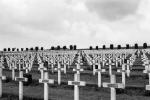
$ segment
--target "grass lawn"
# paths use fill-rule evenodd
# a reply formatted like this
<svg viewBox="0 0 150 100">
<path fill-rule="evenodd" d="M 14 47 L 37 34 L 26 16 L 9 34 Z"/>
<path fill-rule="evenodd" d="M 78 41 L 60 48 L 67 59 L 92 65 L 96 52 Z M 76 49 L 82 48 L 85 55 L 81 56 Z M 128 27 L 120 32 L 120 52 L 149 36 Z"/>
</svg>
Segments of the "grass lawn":
<svg viewBox="0 0 150 100">
<path fill-rule="evenodd" d="M 89 84 L 95 84 L 95 86 L 90 86 L 80 87 L 80 100 L 110 100 L 110 89 L 104 88 L 98 88 L 97 85 L 97 73 L 94 77 L 91 70 L 90 74 L 87 74 L 81 73 L 81 81 L 86 81 L 88 85 Z M 73 86 L 68 86 L 66 81 L 73 80 L 73 73 L 69 73 L 65 74 L 62 72 L 62 81 L 63 81 L 62 85 L 58 86 L 57 84 L 57 72 L 53 74 L 50 73 L 49 76 L 50 79 L 54 79 L 56 82 L 54 85 L 49 85 L 49 100 L 73 100 Z M 25 100 L 43 100 L 43 84 L 40 84 L 39 85 L 38 80 L 40 77 L 40 72 L 35 72 L 30 74 L 32 74 L 32 77 L 35 83 L 32 84 L 28 86 L 24 86 L 24 96 Z M 18 82 L 16 82 L 9 80 L 11 81 L 5 82 L 3 84 L 3 98 L 0 99 L 1 100 L 9 100 L 7 99 L 14 100 L 18 100 Z M 149 96 L 144 96 L 143 93 L 144 90 L 134 89 L 136 90 L 134 90 L 131 89 L 126 92 L 117 92 L 117 100 L 149 100 L 150 98 Z M 128 78 L 127 79 L 126 81 L 127 85 L 143 86 L 144 87 L 147 83 L 148 85 L 148 79 L 143 79 L 143 77 L 132 77 L 132 76 Z M 5 70 L 3 71 L 3 75 L 6 75 L 10 80 L 11 78 L 11 71 Z M 102 82 L 109 82 L 110 80 L 108 76 L 104 74 L 103 76 L 102 74 Z M 119 76 L 117 76 L 117 82 L 121 82 L 121 77 Z M 16 76 L 18 76 L 18 72 L 16 72 Z M 143 91 L 142 92 L 142 93 L 139 92 Z"/>
</svg>

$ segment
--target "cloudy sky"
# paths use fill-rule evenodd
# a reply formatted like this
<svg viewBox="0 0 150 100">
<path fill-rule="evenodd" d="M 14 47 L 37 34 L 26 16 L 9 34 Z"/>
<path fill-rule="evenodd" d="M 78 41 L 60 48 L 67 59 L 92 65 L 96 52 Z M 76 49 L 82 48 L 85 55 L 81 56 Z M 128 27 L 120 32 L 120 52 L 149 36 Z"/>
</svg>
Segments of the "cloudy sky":
<svg viewBox="0 0 150 100">
<path fill-rule="evenodd" d="M 91 45 L 95 46 L 97 45 L 101 46 L 104 44 L 108 45 L 113 42 L 115 45 L 120 44 L 124 45 L 127 43 L 133 44 L 136 43 L 142 44 L 144 42 L 150 43 L 149 37 L 150 33 L 150 0 L 0 0 L 0 49 L 3 49 L 5 47 L 23 47 L 42 46 L 49 49 L 52 45 L 56 46 L 57 45 L 63 46 L 64 45 L 76 44 L 79 48 L 83 48 L 88 47 Z"/>
</svg>

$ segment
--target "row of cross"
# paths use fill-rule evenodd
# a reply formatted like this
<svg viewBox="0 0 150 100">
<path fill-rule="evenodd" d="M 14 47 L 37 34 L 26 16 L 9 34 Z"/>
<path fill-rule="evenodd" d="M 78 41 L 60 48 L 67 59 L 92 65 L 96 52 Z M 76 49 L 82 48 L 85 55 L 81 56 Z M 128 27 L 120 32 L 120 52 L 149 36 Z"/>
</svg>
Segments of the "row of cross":
<svg viewBox="0 0 150 100">
<path fill-rule="evenodd" d="M 95 75 L 96 71 L 98 74 L 98 86 L 101 87 L 101 86 L 105 87 L 109 87 L 111 90 L 111 100 L 116 100 L 116 88 L 125 88 L 125 74 L 127 73 L 128 76 L 130 76 L 130 68 L 135 60 L 136 56 L 134 54 L 135 51 L 129 51 L 125 53 L 120 52 L 122 53 L 119 54 L 124 54 L 124 56 L 119 55 L 114 58 L 116 56 L 110 55 L 96 55 L 100 53 L 98 52 L 97 52 L 92 55 L 92 52 L 83 52 L 86 54 L 84 54 L 89 64 L 91 64 L 93 67 L 93 74 Z M 67 69 L 65 67 L 61 69 L 61 64 L 65 64 L 63 60 L 67 58 L 67 57 L 63 55 L 63 57 L 59 55 L 60 56 L 56 55 L 58 56 L 51 54 L 46 55 L 47 57 L 46 56 L 45 58 L 45 54 L 36 54 L 38 59 L 39 67 L 38 69 L 41 71 L 41 79 L 39 79 L 40 84 L 41 83 L 44 83 L 44 100 L 48 100 L 48 83 L 54 83 L 54 80 L 48 78 L 48 68 L 45 68 L 44 65 L 43 61 L 47 61 L 47 60 L 51 59 L 50 62 L 51 66 L 54 62 L 56 63 L 57 62 L 57 68 L 53 69 L 58 71 L 58 83 L 60 86 L 61 82 L 61 73 L 62 69 L 63 71 Z M 77 71 L 76 72 L 74 76 L 74 81 L 68 81 L 68 85 L 74 85 L 74 100 L 79 100 L 79 87 L 77 86 L 85 86 L 86 84 L 85 82 L 81 81 L 80 80 L 80 72 L 83 71 L 83 70 L 80 65 L 82 65 L 81 55 L 82 54 L 78 53 L 77 63 L 76 64 L 76 68 L 73 69 L 73 71 Z M 122 74 L 122 83 L 116 83 L 116 78 L 115 74 L 113 74 L 112 70 L 112 66 L 114 66 L 115 64 L 113 59 L 117 59 L 116 58 L 121 58 L 121 62 L 120 60 L 117 60 L 120 64 L 122 68 L 117 70 L 117 72 L 121 72 Z M 20 68 L 19 75 L 19 77 L 15 77 L 15 81 L 19 81 L 19 100 L 22 100 L 23 98 L 23 81 L 28 81 L 26 80 L 28 79 L 23 77 L 23 72 Z M 143 73 L 148 73 L 150 78 L 150 70 L 149 65 L 150 67 L 149 60 L 146 55 L 147 51 L 145 50 L 143 50 L 142 60 L 145 67 L 145 71 L 144 69 Z M 109 66 L 110 83 L 105 83 L 105 81 L 102 85 L 101 78 L 101 74 L 102 72 L 106 72 L 105 67 L 105 65 Z M 2 75 L 2 68 L 4 67 L 0 67 L 0 73 L 1 79 L 0 81 L 3 79 L 6 79 L 6 77 Z M 0 91 L 1 96 L 2 94 L 2 82 L 0 82 Z M 149 81 L 149 85 L 146 85 L 146 90 L 150 89 L 150 79 Z M 124 61 L 130 54 L 132 54 L 131 55 L 125 64 Z M 1 66 L 3 66 L 3 63 L 2 63 L 4 59 L 5 58 L 1 57 Z M 73 57 L 70 59 L 74 59 L 75 57 L 74 53 L 70 56 Z M 103 61 L 105 61 L 100 59 L 107 59 L 107 60 L 103 65 Z M 62 59 L 57 59 L 54 60 L 55 57 L 57 57 L 55 58 L 60 57 Z M 96 70 L 95 66 L 97 63 L 98 67 Z M 73 63 L 73 60 L 70 60 L 70 63 Z M 34 54 L 31 56 L 35 56 Z M 41 57 L 43 58 L 41 61 Z M 35 57 L 30 57 L 33 58 Z M 92 61 L 92 65 L 91 63 Z M 115 65 L 117 66 L 117 64 Z M 13 71 L 12 72 L 13 74 Z"/>
</svg>

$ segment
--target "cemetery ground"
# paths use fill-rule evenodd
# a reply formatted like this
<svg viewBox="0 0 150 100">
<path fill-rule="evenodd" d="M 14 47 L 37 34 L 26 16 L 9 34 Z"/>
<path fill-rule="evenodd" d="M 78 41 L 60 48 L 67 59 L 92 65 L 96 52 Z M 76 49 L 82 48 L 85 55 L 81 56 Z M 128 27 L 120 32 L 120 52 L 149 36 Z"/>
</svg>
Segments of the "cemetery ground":
<svg viewBox="0 0 150 100">
<path fill-rule="evenodd" d="M 149 100 L 150 98 L 149 94 L 150 94 L 148 91 L 145 91 L 145 87 L 148 83 L 148 78 L 146 75 L 139 71 L 132 71 L 131 74 L 130 78 L 126 76 L 126 88 L 124 89 L 117 89 L 117 100 Z M 80 93 L 80 100 L 110 100 L 110 89 L 108 88 L 104 88 L 98 87 L 97 82 L 97 74 L 93 75 L 92 71 L 88 70 L 83 71 L 85 72 L 81 72 L 80 77 L 82 78 L 79 80 L 87 82 L 86 83 L 86 86 L 83 86 L 79 87 Z M 53 84 L 49 84 L 49 100 L 73 100 L 74 93 L 73 86 L 68 85 L 68 81 L 73 81 L 74 79 L 74 72 L 71 70 L 73 69 L 69 69 L 65 75 L 62 70 L 61 75 L 61 85 L 58 85 L 57 80 L 57 72 L 54 73 L 54 74 L 49 71 L 49 79 L 54 79 L 55 81 L 55 83 Z M 32 83 L 29 85 L 24 85 L 24 91 L 23 89 L 24 95 L 24 100 L 43 100 L 43 96 L 44 92 L 43 84 L 39 83 L 40 75 L 40 71 L 36 70 L 33 70 L 29 73 L 32 74 Z M 3 75 L 5 75 L 7 76 L 7 80 L 5 81 L 3 81 L 3 97 L 0 99 L 3 100 L 18 100 L 18 82 L 14 81 L 11 80 L 11 78 L 12 74 L 10 70 L 6 69 L 3 70 Z M 107 72 L 106 73 L 102 73 L 102 82 L 110 82 L 110 78 Z M 116 79 L 117 83 L 121 83 L 121 74 L 117 73 L 116 72 L 117 77 Z M 17 70 L 16 72 L 16 76 L 20 75 L 19 74 Z M 35 68 L 37 68 L 36 65 Z"/>
</svg>

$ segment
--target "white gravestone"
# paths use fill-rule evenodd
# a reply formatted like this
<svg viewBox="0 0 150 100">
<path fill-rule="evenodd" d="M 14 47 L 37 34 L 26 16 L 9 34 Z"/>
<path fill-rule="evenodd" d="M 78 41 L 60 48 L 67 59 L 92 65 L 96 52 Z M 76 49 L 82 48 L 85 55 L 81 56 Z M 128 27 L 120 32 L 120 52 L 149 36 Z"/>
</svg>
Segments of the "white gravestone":
<svg viewBox="0 0 150 100">
<path fill-rule="evenodd" d="M 93 69 L 93 75 L 95 75 L 95 68 L 96 70 L 95 66 L 96 68 L 96 63 L 94 59 L 92 60 L 93 66 L 92 65 Z"/>
<path fill-rule="evenodd" d="M 39 66 L 38 70 L 40 70 L 41 74 L 41 79 L 43 79 L 43 75 L 44 71 L 48 70 L 46 69 L 48 68 L 45 68 L 43 63 L 40 63 Z"/>
<path fill-rule="evenodd" d="M 110 58 L 108 63 L 105 64 L 109 66 L 109 75 L 112 75 L 112 65 L 116 65 L 113 63 L 112 62 Z"/>
<path fill-rule="evenodd" d="M 98 87 L 101 87 L 102 82 L 101 81 L 101 74 L 102 72 L 106 72 L 106 70 L 101 68 L 100 62 L 98 65 L 98 69 L 97 69 L 94 71 L 98 73 Z"/>
<path fill-rule="evenodd" d="M 17 68 L 13 62 L 11 69 L 9 70 L 12 70 L 12 80 L 15 80 L 15 69 L 17 69 Z"/>
<path fill-rule="evenodd" d="M 146 85 L 146 90 L 150 90 L 150 68 L 148 69 L 143 71 L 143 73 L 147 73 L 149 77 L 149 85 Z"/>
<path fill-rule="evenodd" d="M 2 67 L 3 67 L 2 63 L 0 63 L 0 99 L 2 96 L 2 80 L 6 80 L 6 76 L 3 76 L 2 73 L 2 69 L 3 71 Z"/>
<path fill-rule="evenodd" d="M 66 74 L 66 66 L 67 66 L 65 62 L 64 64 L 64 74 Z"/>
<path fill-rule="evenodd" d="M 120 83 L 116 83 L 116 76 L 114 75 L 110 75 L 111 82 L 109 83 L 103 83 L 103 87 L 107 87 L 111 89 L 111 93 L 110 96 L 111 100 L 116 100 L 116 88 L 124 88 L 124 85 Z"/>
<path fill-rule="evenodd" d="M 80 72 L 83 71 L 84 71 L 84 70 L 80 68 L 80 64 L 78 63 L 76 63 L 76 68 L 73 69 L 74 72 L 75 70 L 78 75 L 78 77 L 80 77 Z M 79 78 L 79 79 L 80 79 L 81 78 Z"/>
<path fill-rule="evenodd" d="M 53 69 L 57 71 L 58 71 L 58 85 L 62 84 L 61 83 L 61 71 L 65 70 L 63 68 L 62 69 L 60 64 L 61 63 L 57 62 L 58 68 Z"/>
<path fill-rule="evenodd" d="M 124 85 L 125 87 L 125 80 L 126 82 L 125 77 L 126 79 L 125 75 L 126 73 L 125 64 L 122 64 L 122 69 L 118 69 L 117 72 L 122 73 L 122 82 Z"/>
<path fill-rule="evenodd" d="M 107 61 L 104 55 L 102 59 L 102 63 L 103 67 L 102 65 L 103 69 L 105 66 L 106 61 Z"/>
<path fill-rule="evenodd" d="M 118 59 L 120 65 L 122 65 L 122 58 L 121 55 Z"/>
<path fill-rule="evenodd" d="M 24 63 L 22 59 L 19 59 L 18 61 L 19 71 L 22 69 Z"/>
<path fill-rule="evenodd" d="M 47 71 L 44 71 L 44 78 L 43 79 L 39 79 L 39 83 L 44 83 L 44 100 L 48 100 L 48 96 L 49 92 L 48 90 L 49 90 L 48 84 L 54 84 L 54 80 L 50 79 L 49 80 L 48 73 Z"/>
<path fill-rule="evenodd" d="M 27 82 L 28 80 L 28 79 L 23 77 L 23 71 L 20 71 L 19 73 L 19 77 L 15 77 L 15 81 L 19 81 L 19 100 L 23 100 L 23 82 Z"/>
<path fill-rule="evenodd" d="M 81 81 L 80 80 L 78 74 L 75 74 L 74 77 L 74 81 L 68 81 L 68 85 L 74 85 L 74 100 L 79 100 L 79 86 L 85 86 L 87 84 L 85 82 Z"/>
<path fill-rule="evenodd" d="M 29 67 L 26 63 L 25 67 L 22 68 L 25 70 L 25 73 L 29 73 Z"/>
<path fill-rule="evenodd" d="M 150 66 L 150 64 L 148 63 L 144 63 L 143 66 L 145 66 L 145 70 L 148 70 Z"/>
<path fill-rule="evenodd" d="M 118 69 L 118 57 L 115 57 L 115 64 Z"/>
<path fill-rule="evenodd" d="M 51 70 L 53 74 L 54 72 L 54 65 L 55 64 L 51 63 Z"/>
<path fill-rule="evenodd" d="M 128 77 L 130 77 L 130 65 L 131 67 L 129 60 L 127 60 L 127 65 L 126 63 L 127 71 L 126 72 Z"/>
</svg>

